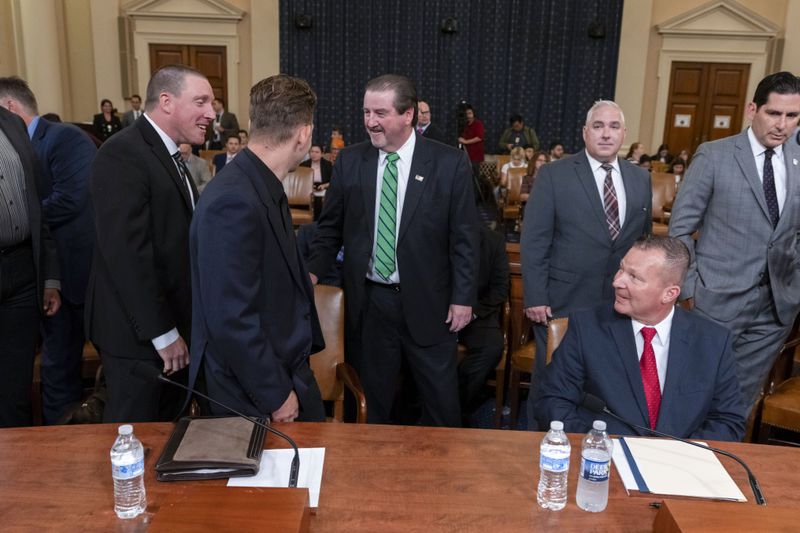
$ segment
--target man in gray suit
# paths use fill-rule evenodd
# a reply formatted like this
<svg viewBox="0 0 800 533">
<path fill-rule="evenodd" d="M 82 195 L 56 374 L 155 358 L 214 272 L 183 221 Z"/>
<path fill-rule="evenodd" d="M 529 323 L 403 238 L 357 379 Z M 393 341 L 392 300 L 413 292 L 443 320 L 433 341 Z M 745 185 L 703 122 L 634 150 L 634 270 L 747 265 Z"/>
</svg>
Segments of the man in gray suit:
<svg viewBox="0 0 800 533">
<path fill-rule="evenodd" d="M 745 404 L 752 409 L 780 347 L 790 332 L 800 304 L 800 285 L 796 276 L 800 225 L 800 151 L 790 138 L 800 118 L 800 83 L 792 73 L 780 72 L 766 77 L 759 84 L 745 112 L 752 125 L 740 134 L 701 145 L 694 156 L 674 204 L 669 233 L 681 239 L 692 251 L 692 263 L 682 290 L 681 298 L 689 300 L 696 312 L 729 328 L 733 334 L 733 349 Z M 691 236 L 699 229 L 699 237 L 696 243 Z"/>
<path fill-rule="evenodd" d="M 650 233 L 652 225 L 652 193 L 649 173 L 616 156 L 626 134 L 624 114 L 618 105 L 611 101 L 600 100 L 588 111 L 583 133 L 586 150 L 544 166 L 539 171 L 525 214 L 521 242 L 521 251 L 525 314 L 534 324 L 537 354 L 528 404 L 529 429 L 536 429 L 535 419 L 532 415 L 537 384 L 545 369 L 546 325 L 549 318 L 606 302 L 610 304 L 614 298 L 612 283 L 622 258 L 637 238 Z"/>
<path fill-rule="evenodd" d="M 127 111 L 123 114 L 121 122 L 123 128 L 131 125 L 145 112 L 141 108 L 142 100 L 139 94 L 135 94 L 130 96 L 130 101 L 132 109 Z"/>
</svg>

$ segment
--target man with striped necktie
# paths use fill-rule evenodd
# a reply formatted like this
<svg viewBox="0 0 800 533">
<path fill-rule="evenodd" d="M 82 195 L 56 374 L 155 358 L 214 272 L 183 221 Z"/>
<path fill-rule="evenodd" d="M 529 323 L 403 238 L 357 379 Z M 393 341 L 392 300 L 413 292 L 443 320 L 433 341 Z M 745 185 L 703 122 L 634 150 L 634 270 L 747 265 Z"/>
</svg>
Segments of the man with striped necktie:
<svg viewBox="0 0 800 533">
<path fill-rule="evenodd" d="M 400 75 L 385 75 L 367 82 L 364 99 L 364 123 L 371 140 L 342 149 L 336 161 L 308 267 L 313 280 L 326 273 L 343 243 L 345 248 L 343 283 L 346 296 L 346 321 L 347 357 L 358 369 L 367 399 L 369 422 L 389 423 L 401 364 L 405 360 L 419 392 L 423 410 L 420 423 L 427 425 L 460 426 L 455 334 L 470 322 L 475 301 L 478 264 L 478 221 L 471 181 L 471 167 L 464 153 L 416 134 L 418 101 L 412 81 Z"/>
</svg>

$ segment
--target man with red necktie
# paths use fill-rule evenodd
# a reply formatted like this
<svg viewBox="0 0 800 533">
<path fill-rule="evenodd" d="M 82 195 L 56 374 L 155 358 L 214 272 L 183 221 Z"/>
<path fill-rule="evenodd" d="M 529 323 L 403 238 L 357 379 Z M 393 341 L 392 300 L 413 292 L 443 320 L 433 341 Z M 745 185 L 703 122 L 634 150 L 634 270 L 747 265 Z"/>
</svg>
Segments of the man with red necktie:
<svg viewBox="0 0 800 533">
<path fill-rule="evenodd" d="M 745 412 L 731 350 L 731 334 L 727 329 L 675 305 L 689 265 L 689 251 L 677 238 L 648 236 L 638 239 L 622 260 L 614 281 L 615 298 L 613 309 L 606 305 L 570 314 L 568 330 L 545 374 L 535 406 L 535 412 L 540 424 L 561 419 L 567 432 L 588 432 L 594 419 L 606 419 L 580 406 L 585 393 L 601 398 L 610 410 L 625 420 L 680 437 L 731 441 L 742 440 L 745 423 Z M 612 418 L 606 420 L 610 434 L 631 434 L 635 430 Z"/>
</svg>

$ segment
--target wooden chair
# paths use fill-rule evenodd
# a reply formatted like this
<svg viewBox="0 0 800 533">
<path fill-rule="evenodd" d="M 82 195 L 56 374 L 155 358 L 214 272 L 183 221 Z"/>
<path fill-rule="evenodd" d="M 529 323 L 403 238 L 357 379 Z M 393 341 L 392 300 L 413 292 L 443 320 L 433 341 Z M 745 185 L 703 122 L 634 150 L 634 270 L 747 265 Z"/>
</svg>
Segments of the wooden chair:
<svg viewBox="0 0 800 533">
<path fill-rule="evenodd" d="M 676 194 L 675 175 L 663 172 L 651 172 L 652 188 L 652 203 L 653 235 L 668 235 L 669 212 L 665 210 L 665 206 L 671 206 L 674 200 Z"/>
<path fill-rule="evenodd" d="M 764 399 L 753 409 L 754 413 L 749 422 L 745 440 L 754 440 L 766 444 L 770 442 L 787 443 L 783 441 L 774 439 L 774 427 L 800 434 L 800 376 L 790 377 L 795 364 L 796 351 L 800 343 L 800 333 L 795 326 L 794 335 L 783 345 L 765 386 Z M 757 435 L 752 435 L 754 428 L 758 428 Z"/>
<path fill-rule="evenodd" d="M 313 170 L 308 167 L 297 167 L 294 171 L 290 172 L 284 179 L 282 183 L 286 194 L 294 226 L 297 226 L 313 222 Z"/>
<path fill-rule="evenodd" d="M 504 155 L 498 155 L 494 156 L 495 160 L 496 167 L 494 179 L 496 183 L 499 179 L 502 168 L 505 164 L 510 162 L 511 156 L 507 154 Z"/>
<path fill-rule="evenodd" d="M 200 150 L 199 157 L 203 158 L 206 162 L 213 177 L 216 170 L 213 161 L 214 157 L 219 154 L 226 153 L 226 150 Z"/>
<path fill-rule="evenodd" d="M 520 168 L 510 168 L 507 177 L 506 194 L 502 204 L 503 220 L 514 220 L 518 218 L 521 206 L 521 187 L 527 171 L 525 167 Z"/>
<path fill-rule="evenodd" d="M 658 172 L 662 173 L 667 171 L 669 169 L 669 165 L 656 160 L 652 160 L 654 161 L 651 161 L 651 168 L 653 172 Z"/>
<path fill-rule="evenodd" d="M 341 288 L 317 284 L 314 289 L 316 306 L 326 346 L 324 350 L 310 356 L 310 363 L 319 387 L 323 401 L 333 402 L 333 422 L 344 422 L 344 391 L 345 387 L 355 396 L 357 407 L 357 423 L 366 423 L 367 415 L 366 399 L 357 374 L 353 367 L 344 361 L 345 356 L 344 341 L 344 296 Z"/>
</svg>

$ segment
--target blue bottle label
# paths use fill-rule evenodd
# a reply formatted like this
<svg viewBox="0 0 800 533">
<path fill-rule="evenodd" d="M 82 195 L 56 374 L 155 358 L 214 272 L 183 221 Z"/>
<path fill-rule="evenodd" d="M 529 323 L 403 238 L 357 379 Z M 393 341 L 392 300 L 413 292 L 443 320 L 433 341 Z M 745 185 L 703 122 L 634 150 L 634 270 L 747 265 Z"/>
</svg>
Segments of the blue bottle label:
<svg viewBox="0 0 800 533">
<path fill-rule="evenodd" d="M 144 473 L 144 461 L 143 459 L 135 463 L 126 465 L 112 465 L 112 474 L 113 478 L 121 480 L 132 479 Z"/>
<path fill-rule="evenodd" d="M 564 472 L 568 471 L 569 465 L 569 456 L 561 457 L 552 457 L 541 454 L 540 457 L 540 470 L 546 470 L 552 472 Z"/>
<path fill-rule="evenodd" d="M 610 465 L 610 461 L 593 461 L 582 457 L 581 468 L 581 476 L 588 481 L 597 482 L 604 482 L 609 479 Z"/>
</svg>

